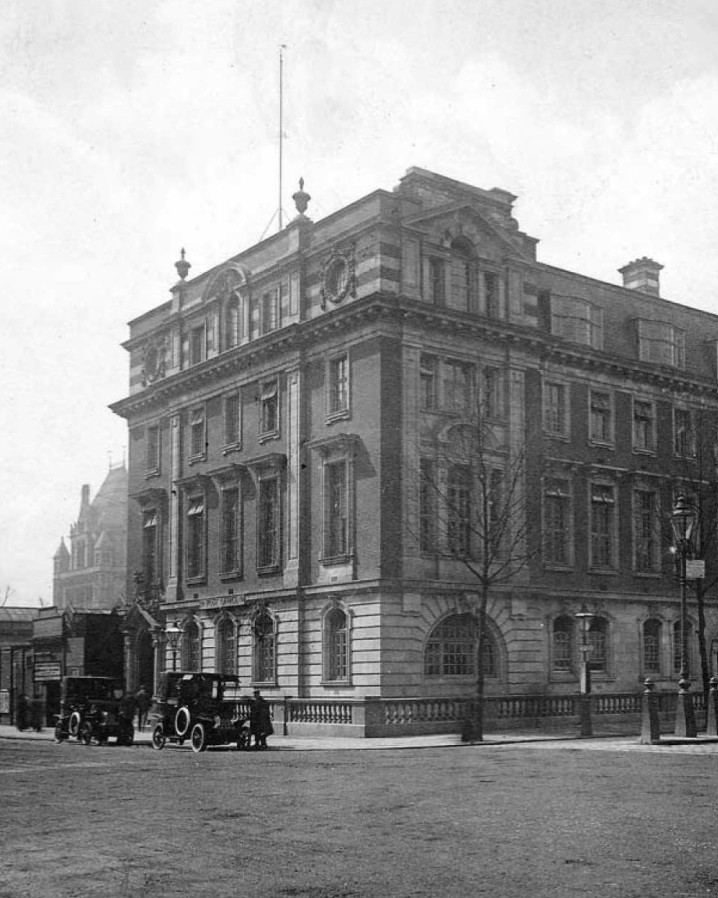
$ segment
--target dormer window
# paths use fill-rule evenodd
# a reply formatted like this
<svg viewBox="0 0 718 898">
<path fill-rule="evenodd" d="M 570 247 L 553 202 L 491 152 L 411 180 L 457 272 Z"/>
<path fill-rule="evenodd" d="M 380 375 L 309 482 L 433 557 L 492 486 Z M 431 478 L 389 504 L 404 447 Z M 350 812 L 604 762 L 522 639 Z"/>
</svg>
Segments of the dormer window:
<svg viewBox="0 0 718 898">
<path fill-rule="evenodd" d="M 551 333 L 567 340 L 598 349 L 603 349 L 603 310 L 580 298 L 564 296 L 551 296 Z"/>
<path fill-rule="evenodd" d="M 637 319 L 639 350 L 639 359 L 642 361 L 679 368 L 685 368 L 685 332 L 666 322 L 643 319 Z"/>
</svg>

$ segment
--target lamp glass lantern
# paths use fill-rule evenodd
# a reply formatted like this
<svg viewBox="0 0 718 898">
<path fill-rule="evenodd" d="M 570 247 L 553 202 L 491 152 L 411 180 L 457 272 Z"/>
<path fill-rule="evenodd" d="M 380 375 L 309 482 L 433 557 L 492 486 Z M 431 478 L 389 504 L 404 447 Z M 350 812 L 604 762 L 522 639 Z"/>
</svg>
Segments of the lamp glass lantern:
<svg viewBox="0 0 718 898">
<path fill-rule="evenodd" d="M 591 622 L 597 615 L 587 610 L 585 603 L 579 612 L 574 615 L 579 622 L 581 639 L 579 648 L 581 653 L 580 678 L 580 693 L 587 694 L 591 691 L 590 676 L 590 671 L 588 658 L 591 648 L 589 638 L 589 631 Z"/>
<path fill-rule="evenodd" d="M 166 628 L 165 633 L 166 637 L 172 653 L 172 670 L 176 670 L 176 658 L 177 650 L 182 633 L 182 630 L 175 621 Z"/>
</svg>

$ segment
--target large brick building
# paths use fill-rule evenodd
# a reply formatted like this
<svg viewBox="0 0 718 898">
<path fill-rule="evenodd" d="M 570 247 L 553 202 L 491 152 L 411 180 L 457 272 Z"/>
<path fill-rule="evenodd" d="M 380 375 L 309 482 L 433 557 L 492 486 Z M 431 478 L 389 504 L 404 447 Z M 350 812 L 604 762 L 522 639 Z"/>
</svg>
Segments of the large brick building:
<svg viewBox="0 0 718 898">
<path fill-rule="evenodd" d="M 515 197 L 500 189 L 483 190 L 414 167 L 393 192 L 376 191 L 316 223 L 305 215 L 309 198 L 300 182 L 296 216 L 284 230 L 192 279 L 183 253 L 170 299 L 130 323 L 130 395 L 112 406 L 129 424 L 129 491 L 142 519 L 128 534 L 128 571 L 142 571 L 136 609 L 128 618 L 129 680 L 177 661 L 183 668 L 232 670 L 276 700 L 292 696 L 287 725 L 338 723 L 346 732 L 382 730 L 366 721 L 406 715 L 416 698 L 429 729 L 442 699 L 471 695 L 476 688 L 475 633 L 479 588 L 462 557 L 475 551 L 465 523 L 471 518 L 471 490 L 441 454 L 462 427 L 474 425 L 478 407 L 491 431 L 491 465 L 499 484 L 517 459 L 526 458 L 520 477 L 524 561 L 511 578 L 489 586 L 483 666 L 487 694 L 560 693 L 578 688 L 577 612 L 585 606 L 594 614 L 589 633 L 595 691 L 636 691 L 647 673 L 671 689 L 677 671 L 679 602 L 667 523 L 676 493 L 695 481 L 703 437 L 714 426 L 718 394 L 718 317 L 660 298 L 659 265 L 644 257 L 623 267 L 621 287 L 538 262 L 535 239 L 521 232 L 511 210 Z M 165 631 L 176 621 L 182 634 L 175 653 Z M 441 490 L 424 489 L 427 472 L 434 470 Z M 458 496 L 465 515 L 446 508 Z M 718 622 L 708 615 L 709 644 Z"/>
<path fill-rule="evenodd" d="M 53 559 L 53 604 L 57 609 L 110 610 L 124 602 L 127 577 L 126 556 L 128 520 L 128 474 L 124 463 L 110 468 L 94 498 L 90 499 L 90 484 L 84 484 L 81 489 L 80 505 L 77 520 L 71 525 L 68 548 L 63 537 Z"/>
</svg>

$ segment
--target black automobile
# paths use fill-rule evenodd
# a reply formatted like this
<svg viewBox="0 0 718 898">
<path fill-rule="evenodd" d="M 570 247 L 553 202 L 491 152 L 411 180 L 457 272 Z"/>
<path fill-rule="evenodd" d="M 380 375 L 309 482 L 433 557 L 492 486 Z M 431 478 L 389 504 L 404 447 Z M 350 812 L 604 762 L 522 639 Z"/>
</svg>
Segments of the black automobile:
<svg viewBox="0 0 718 898">
<path fill-rule="evenodd" d="M 79 739 L 82 725 L 91 706 L 98 702 L 109 702 L 114 700 L 116 689 L 121 688 L 116 680 L 110 677 L 86 676 L 65 676 L 62 682 L 60 710 L 55 727 L 55 738 L 57 742 L 61 742 L 71 737 Z"/>
<path fill-rule="evenodd" d="M 89 745 L 94 741 L 100 745 L 107 743 L 110 738 L 115 738 L 117 745 L 130 746 L 134 743 L 134 730 L 133 719 L 135 708 L 134 700 L 128 696 L 123 696 L 123 690 L 119 687 L 114 690 L 112 699 L 96 699 L 90 705 L 85 714 L 80 727 L 79 737 L 85 745 Z"/>
<path fill-rule="evenodd" d="M 239 683 L 238 677 L 213 673 L 164 672 L 161 676 L 150 713 L 152 728 L 152 746 L 159 751 L 169 742 L 179 744 L 189 741 L 193 752 L 203 752 L 208 746 L 236 744 L 237 749 L 245 749 L 249 747 L 250 738 L 246 710 L 238 693 Z"/>
</svg>

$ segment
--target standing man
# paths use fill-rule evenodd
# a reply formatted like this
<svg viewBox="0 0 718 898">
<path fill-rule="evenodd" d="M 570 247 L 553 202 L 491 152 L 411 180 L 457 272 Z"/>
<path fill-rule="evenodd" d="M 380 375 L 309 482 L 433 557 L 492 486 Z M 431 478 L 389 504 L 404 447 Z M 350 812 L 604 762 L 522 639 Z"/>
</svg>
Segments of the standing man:
<svg viewBox="0 0 718 898">
<path fill-rule="evenodd" d="M 254 737 L 254 746 L 255 750 L 265 750 L 267 746 L 266 740 L 268 736 L 273 734 L 273 728 L 272 724 L 269 704 L 261 695 L 259 689 L 254 689 L 254 697 L 250 705 L 250 714 L 249 718 L 250 726 L 250 735 Z"/>
<path fill-rule="evenodd" d="M 136 695 L 138 726 L 138 730 L 142 732 L 147 721 L 147 716 L 150 708 L 151 700 L 149 695 L 145 686 L 141 685 Z"/>
</svg>

